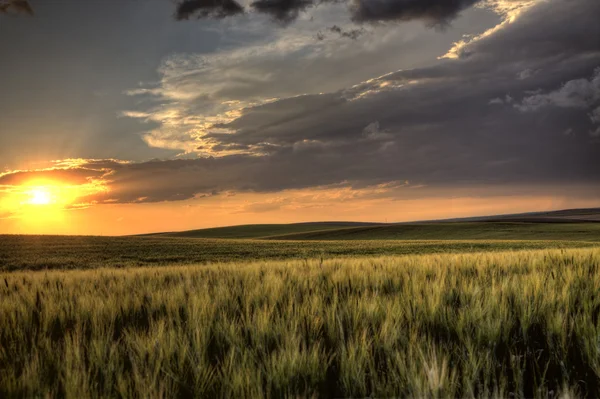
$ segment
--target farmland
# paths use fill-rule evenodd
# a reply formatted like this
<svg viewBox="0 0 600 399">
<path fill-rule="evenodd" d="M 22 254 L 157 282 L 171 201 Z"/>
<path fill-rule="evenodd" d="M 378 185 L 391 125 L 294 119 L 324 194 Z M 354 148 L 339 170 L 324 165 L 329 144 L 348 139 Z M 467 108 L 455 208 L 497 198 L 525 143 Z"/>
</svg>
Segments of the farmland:
<svg viewBox="0 0 600 399">
<path fill-rule="evenodd" d="M 0 397 L 278 397 L 285 396 L 356 397 L 368 396 L 433 397 L 542 397 L 573 394 L 592 397 L 600 396 L 600 321 L 600 252 L 599 248 L 460 254 L 445 254 L 227 263 L 204 266 L 183 266 L 3 273 L 0 283 Z"/>
<path fill-rule="evenodd" d="M 436 253 L 488 252 L 526 249 L 579 248 L 593 247 L 599 244 L 589 238 L 596 238 L 591 234 L 587 234 L 588 241 L 556 240 L 380 240 L 373 239 L 359 240 L 284 240 L 258 239 L 176 238 L 159 236 L 137 237 L 77 237 L 55 236 L 0 236 L 0 271 L 63 269 L 92 269 L 102 267 L 127 267 L 183 265 L 247 261 L 349 257 L 361 256 L 405 255 Z"/>
<path fill-rule="evenodd" d="M 0 236 L 0 397 L 369 397 L 599 397 L 600 391 L 600 242 L 597 223 L 473 223 L 396 225 L 354 224 L 258 225 L 125 237 Z"/>
</svg>

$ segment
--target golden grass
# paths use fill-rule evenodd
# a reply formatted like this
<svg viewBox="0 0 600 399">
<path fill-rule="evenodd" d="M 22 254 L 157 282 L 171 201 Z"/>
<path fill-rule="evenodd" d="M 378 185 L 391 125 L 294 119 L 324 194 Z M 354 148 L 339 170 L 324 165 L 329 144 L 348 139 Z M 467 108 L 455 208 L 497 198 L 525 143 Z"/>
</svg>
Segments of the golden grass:
<svg viewBox="0 0 600 399">
<path fill-rule="evenodd" d="M 220 264 L 198 267 L 186 266 L 76 271 L 20 272 L 0 274 L 0 397 L 244 397 L 362 397 L 370 395 L 382 397 L 461 397 L 577 395 L 596 397 L 600 396 L 600 249 L 561 250 L 362 258 Z"/>
</svg>

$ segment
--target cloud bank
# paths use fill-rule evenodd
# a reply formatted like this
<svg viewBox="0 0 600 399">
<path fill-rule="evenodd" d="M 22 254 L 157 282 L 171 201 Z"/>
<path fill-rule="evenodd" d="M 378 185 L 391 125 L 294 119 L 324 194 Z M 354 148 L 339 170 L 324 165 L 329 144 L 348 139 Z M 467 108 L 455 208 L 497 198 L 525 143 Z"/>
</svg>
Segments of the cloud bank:
<svg viewBox="0 0 600 399">
<path fill-rule="evenodd" d="M 319 187 L 349 187 L 357 189 L 407 181 L 407 187 L 422 187 L 450 192 L 456 188 L 499 187 L 507 192 L 524 187 L 563 191 L 575 184 L 588 187 L 599 196 L 600 170 L 598 71 L 600 64 L 600 3 L 596 0 L 553 0 L 534 3 L 496 2 L 497 8 L 513 16 L 484 34 L 460 44 L 452 59 L 439 59 L 430 66 L 396 71 L 341 86 L 337 76 L 354 73 L 347 63 L 337 61 L 330 70 L 315 60 L 329 58 L 333 48 L 327 40 L 315 42 L 302 37 L 291 40 L 275 40 L 267 46 L 250 46 L 223 51 L 216 55 L 180 54 L 167 58 L 159 69 L 160 81 L 127 92 L 140 101 L 139 109 L 124 111 L 123 115 L 158 126 L 147 131 L 143 139 L 151 146 L 179 150 L 190 159 L 155 160 L 137 163 L 112 160 L 83 160 L 60 167 L 68 171 L 7 172 L 0 177 L 0 184 L 11 185 L 52 173 L 72 173 L 73 181 L 100 179 L 108 189 L 85 200 L 91 203 L 124 203 L 178 201 L 223 193 L 249 192 L 264 193 Z M 436 9 L 435 2 L 400 1 L 398 10 L 384 2 L 376 3 L 396 19 L 411 18 L 442 22 L 474 3 L 457 1 Z M 350 48 L 359 44 L 354 41 L 345 41 Z M 300 9 L 292 2 L 289 10 Z M 187 16 L 203 10 L 193 9 Z"/>
<path fill-rule="evenodd" d="M 502 22 L 492 33 L 465 44 L 455 59 L 441 60 L 429 67 L 396 71 L 334 91 L 287 96 L 285 87 L 298 83 L 287 75 L 269 74 L 277 55 L 285 54 L 286 59 L 308 48 L 301 42 L 281 47 L 276 43 L 258 56 L 251 47 L 210 60 L 184 57 L 169 60 L 161 69 L 164 78 L 161 84 L 150 92 L 140 94 L 167 100 L 160 108 L 147 110 L 142 117 L 159 123 L 162 127 L 148 133 L 147 143 L 198 154 L 202 159 L 157 162 L 136 166 L 140 170 L 152 169 L 152 180 L 161 175 L 181 177 L 174 195 L 164 195 L 175 182 L 149 182 L 157 191 L 144 197 L 170 200 L 229 190 L 246 190 L 264 192 L 345 183 L 357 186 L 407 180 L 415 184 L 437 187 L 486 184 L 499 185 L 543 185 L 560 187 L 574 182 L 599 187 L 600 151 L 596 135 L 598 116 L 598 68 L 600 64 L 600 28 L 594 16 L 600 15 L 600 3 L 594 0 L 569 1 L 554 0 L 529 5 L 510 23 Z M 128 167 L 122 167 L 113 176 L 127 173 Z"/>
<path fill-rule="evenodd" d="M 357 23 L 373 23 L 399 21 L 421 20 L 432 26 L 447 24 L 456 17 L 462 11 L 485 0 L 324 0 L 320 1 L 312 0 L 257 0 L 251 3 L 248 10 L 234 0 L 185 0 L 177 4 L 176 16 L 177 20 L 188 19 L 193 16 L 200 18 L 222 18 L 243 13 L 247 11 L 266 15 L 285 26 L 299 17 L 300 13 L 324 3 L 347 3 L 347 11 L 351 20 Z"/>
</svg>

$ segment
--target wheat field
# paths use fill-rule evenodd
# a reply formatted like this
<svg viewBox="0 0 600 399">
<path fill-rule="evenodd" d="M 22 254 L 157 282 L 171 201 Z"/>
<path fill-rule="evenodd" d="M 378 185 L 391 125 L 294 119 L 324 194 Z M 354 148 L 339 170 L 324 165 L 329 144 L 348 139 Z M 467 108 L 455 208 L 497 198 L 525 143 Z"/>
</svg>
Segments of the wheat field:
<svg viewBox="0 0 600 399">
<path fill-rule="evenodd" d="M 273 397 L 547 397 L 600 396 L 600 248 L 467 254 L 424 255 L 238 263 L 175 267 L 3 273 L 0 277 L 0 397 Z"/>
</svg>

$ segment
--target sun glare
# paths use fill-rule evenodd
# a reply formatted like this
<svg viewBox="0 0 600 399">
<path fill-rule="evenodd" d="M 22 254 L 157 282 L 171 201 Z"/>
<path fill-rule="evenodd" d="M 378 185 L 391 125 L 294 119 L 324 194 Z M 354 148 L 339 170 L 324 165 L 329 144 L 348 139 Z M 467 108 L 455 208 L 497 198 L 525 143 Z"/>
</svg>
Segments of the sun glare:
<svg viewBox="0 0 600 399">
<path fill-rule="evenodd" d="M 42 187 L 40 188 L 35 188 L 28 192 L 28 196 L 29 194 L 29 199 L 26 203 L 33 205 L 49 205 L 54 201 L 50 192 L 47 188 Z"/>
<path fill-rule="evenodd" d="M 65 181 L 42 179 L 38 179 L 13 186 L 0 192 L 0 217 L 6 215 L 18 225 L 20 230 L 25 233 L 50 232 L 55 228 L 59 229 L 70 223 L 71 217 L 68 215 L 74 211 L 84 209 L 94 204 L 93 196 L 109 191 L 101 182 L 91 182 L 84 184 L 75 184 Z"/>
</svg>

